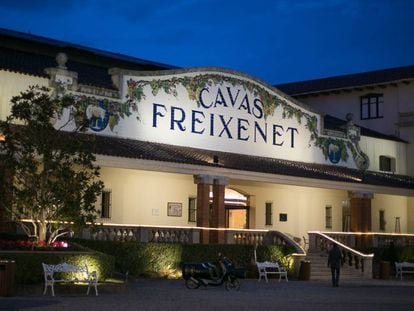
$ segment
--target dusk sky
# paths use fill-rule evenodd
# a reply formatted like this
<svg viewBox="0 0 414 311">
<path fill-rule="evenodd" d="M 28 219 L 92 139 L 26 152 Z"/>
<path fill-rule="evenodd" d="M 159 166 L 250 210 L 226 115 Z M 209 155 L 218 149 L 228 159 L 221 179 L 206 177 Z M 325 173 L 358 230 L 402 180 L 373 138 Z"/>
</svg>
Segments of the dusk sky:
<svg viewBox="0 0 414 311">
<path fill-rule="evenodd" d="M 46 0 L 0 0 L 0 27 L 55 39 L 90 47 L 182 67 L 214 66 L 241 71 L 272 84 L 283 83 L 414 64 L 414 0 L 257 0 L 251 1 L 237 0 Z"/>
</svg>

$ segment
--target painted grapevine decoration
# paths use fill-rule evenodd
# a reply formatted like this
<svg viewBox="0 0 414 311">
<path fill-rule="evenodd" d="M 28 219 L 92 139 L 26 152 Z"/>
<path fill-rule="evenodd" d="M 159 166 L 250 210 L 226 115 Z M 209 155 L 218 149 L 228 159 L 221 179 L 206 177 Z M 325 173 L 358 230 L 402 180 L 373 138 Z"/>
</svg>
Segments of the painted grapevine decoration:
<svg viewBox="0 0 414 311">
<path fill-rule="evenodd" d="M 154 96 L 158 94 L 160 90 L 175 97 L 177 96 L 177 85 L 181 84 L 186 89 L 189 100 L 196 101 L 199 108 L 201 104 L 199 100 L 201 91 L 208 86 L 216 85 L 231 84 L 233 87 L 237 85 L 242 85 L 245 91 L 248 91 L 256 97 L 259 97 L 262 102 L 264 117 L 272 116 L 278 107 L 282 107 L 282 118 L 287 119 L 291 119 L 295 118 L 300 125 L 305 120 L 304 126 L 310 131 L 310 140 L 316 146 L 321 149 L 326 159 L 335 164 L 341 161 L 345 162 L 349 159 L 348 150 L 349 149 L 359 169 L 367 169 L 366 164 L 367 156 L 363 154 L 355 144 L 342 139 L 322 136 L 318 135 L 317 123 L 317 117 L 291 105 L 284 99 L 273 95 L 263 88 L 259 87 L 255 83 L 234 77 L 223 76 L 219 74 L 210 74 L 201 74 L 194 76 L 173 77 L 169 79 L 137 80 L 130 79 L 127 82 L 128 91 L 126 104 L 134 107 L 136 112 L 136 103 L 140 102 L 145 99 L 144 87 L 149 85 Z"/>
<path fill-rule="evenodd" d="M 120 119 L 131 116 L 132 112 L 137 112 L 137 106 L 135 102 L 119 102 L 106 99 L 100 99 L 88 96 L 75 96 L 77 110 L 75 116 L 75 120 L 77 124 L 85 124 L 92 130 L 98 132 L 104 130 L 108 125 L 111 131 L 113 131 L 115 127 L 119 123 Z"/>
<path fill-rule="evenodd" d="M 243 85 L 244 88 L 255 96 L 259 97 L 263 105 L 263 110 L 265 118 L 270 115 L 273 115 L 276 108 L 281 105 L 283 112 L 282 118 L 296 118 L 300 125 L 304 116 L 306 120 L 306 126 L 312 134 L 312 140 L 317 137 L 317 118 L 308 114 L 297 108 L 293 107 L 286 101 L 270 94 L 269 92 L 248 81 L 241 80 L 237 78 L 224 76 L 216 74 L 205 74 L 192 77 L 176 77 L 166 80 L 161 79 L 148 81 L 141 80 L 137 81 L 131 79 L 127 81 L 128 91 L 127 98 L 127 102 L 134 103 L 139 102 L 145 99 L 144 88 L 147 84 L 151 87 L 153 96 L 156 96 L 161 89 L 167 94 L 177 96 L 176 86 L 180 84 L 186 88 L 189 100 L 196 100 L 199 108 L 201 104 L 199 101 L 201 90 L 208 86 L 215 84 L 229 83 L 233 86 L 239 85 Z"/>
</svg>

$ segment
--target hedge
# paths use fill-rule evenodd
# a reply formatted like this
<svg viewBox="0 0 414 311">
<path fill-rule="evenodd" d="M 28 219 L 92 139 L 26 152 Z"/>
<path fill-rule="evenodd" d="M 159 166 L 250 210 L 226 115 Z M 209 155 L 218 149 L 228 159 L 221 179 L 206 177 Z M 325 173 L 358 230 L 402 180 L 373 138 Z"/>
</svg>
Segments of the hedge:
<svg viewBox="0 0 414 311">
<path fill-rule="evenodd" d="M 98 279 L 101 280 L 111 277 L 114 271 L 115 259 L 111 255 L 85 249 L 80 252 L 46 251 L 0 251 L 0 260 L 14 260 L 16 265 L 15 274 L 15 279 L 18 284 L 26 284 L 39 283 L 44 281 L 42 263 L 55 264 L 66 262 L 73 264 L 79 264 L 88 263 L 88 268 L 92 271 L 97 271 Z"/>
<path fill-rule="evenodd" d="M 115 257 L 115 266 L 117 271 L 124 273 L 127 271 L 134 276 L 149 276 L 147 275 L 175 277 L 179 275 L 180 271 L 180 263 L 185 262 L 193 262 L 214 261 L 218 260 L 219 253 L 233 261 L 236 267 L 243 267 L 247 270 L 249 278 L 256 273 L 256 268 L 254 264 L 254 246 L 248 245 L 228 245 L 206 244 L 184 244 L 123 242 L 107 241 L 75 240 L 79 243 L 88 247 L 111 255 Z M 282 249 L 276 246 L 258 246 L 257 251 L 258 261 L 278 261 L 288 266 L 288 250 Z"/>
</svg>

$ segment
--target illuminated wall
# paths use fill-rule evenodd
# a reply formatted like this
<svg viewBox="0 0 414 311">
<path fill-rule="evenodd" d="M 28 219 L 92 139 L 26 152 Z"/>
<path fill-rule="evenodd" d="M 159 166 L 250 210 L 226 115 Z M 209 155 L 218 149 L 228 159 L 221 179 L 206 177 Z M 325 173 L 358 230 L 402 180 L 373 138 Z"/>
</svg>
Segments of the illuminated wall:
<svg viewBox="0 0 414 311">
<path fill-rule="evenodd" d="M 374 171 L 379 171 L 379 156 L 386 156 L 395 159 L 395 173 L 404 175 L 408 174 L 407 169 L 407 149 L 408 145 L 405 143 L 388 140 L 363 136 L 361 137 L 360 146 L 362 150 L 369 156 L 370 162 L 369 170 Z"/>
<path fill-rule="evenodd" d="M 255 196 L 256 206 L 256 229 L 276 230 L 292 234 L 298 237 L 305 235 L 308 230 L 337 231 L 342 231 L 342 201 L 347 198 L 347 191 L 316 188 L 281 185 L 263 183 L 235 182 L 232 187 Z M 273 202 L 273 226 L 265 226 L 265 206 L 266 202 Z M 332 229 L 325 228 L 325 206 L 332 206 Z M 279 214 L 287 214 L 287 221 L 280 221 Z"/>
<path fill-rule="evenodd" d="M 346 92 L 324 94 L 320 94 L 316 97 L 310 96 L 299 100 L 320 111 L 323 111 L 344 120 L 347 113 L 354 113 L 354 122 L 359 125 L 390 135 L 398 135 L 398 129 L 397 124 L 399 116 L 398 112 L 413 112 L 414 108 L 412 103 L 412 99 L 414 95 L 414 86 L 412 83 L 407 85 L 400 82 L 398 85 L 389 85 L 386 87 L 372 87 L 369 89 L 363 89 L 359 91 L 350 90 Z M 360 97 L 368 94 L 383 94 L 384 104 L 381 111 L 383 118 L 363 120 L 360 119 Z M 408 137 L 402 137 L 404 140 Z"/>
<path fill-rule="evenodd" d="M 102 178 L 106 188 L 112 191 L 111 219 L 101 219 L 102 222 L 143 225 L 195 226 L 195 223 L 188 223 L 188 198 L 197 196 L 197 190 L 191 175 L 102 167 Z M 252 207 L 251 228 L 277 230 L 301 237 L 309 230 L 323 230 L 342 231 L 342 203 L 347 197 L 347 191 L 285 185 L 232 180 L 228 186 L 251 196 Z M 372 203 L 372 231 L 378 231 L 378 214 L 381 209 L 385 209 L 386 231 L 394 232 L 395 217 L 400 217 L 400 232 L 414 232 L 414 197 L 383 195 L 375 193 Z M 48 86 L 48 79 L 29 76 L 0 70 L 0 119 L 4 120 L 10 112 L 10 98 L 27 89 L 29 85 Z M 371 160 L 370 170 L 378 170 L 379 155 L 386 155 L 397 159 L 397 173 L 406 173 L 406 144 L 391 141 L 362 137 L 360 144 Z M 182 213 L 180 217 L 167 215 L 167 202 L 182 203 Z M 265 202 L 273 202 L 273 225 L 265 226 Z M 325 206 L 332 206 L 332 229 L 325 229 Z M 302 139 L 295 135 L 295 144 L 307 146 L 309 139 L 308 134 Z M 299 125 L 295 118 L 289 119 L 299 131 L 307 133 L 303 123 Z M 329 163 L 318 148 L 315 162 Z M 292 141 L 287 140 L 287 152 L 279 154 L 289 159 Z M 286 120 L 277 120 L 273 122 L 288 127 Z M 287 221 L 279 221 L 279 214 L 287 214 Z M 197 123 L 193 134 L 201 130 L 202 123 Z M 217 110 L 216 116 L 225 115 L 224 111 Z M 131 120 L 131 124 L 137 125 L 137 119 Z M 149 119 L 147 124 L 150 128 L 153 120 Z M 242 121 L 241 130 L 248 123 Z M 302 157 L 301 152 L 296 152 L 296 157 Z M 162 125 L 171 127 L 171 121 Z M 176 121 L 174 125 L 179 132 L 179 126 Z M 291 138 L 292 130 L 285 138 Z M 307 182 L 312 186 L 312 180 L 308 179 Z M 163 117 L 159 117 L 159 122 L 164 121 Z M 231 115 L 229 113 L 226 120 L 230 120 Z M 231 133 L 239 133 L 235 128 Z M 310 154 L 309 162 L 313 160 Z M 169 103 L 168 97 L 164 102 Z M 145 109 L 139 110 L 142 114 Z M 242 131 L 241 138 L 245 137 Z M 223 131 L 223 136 L 228 135 Z M 275 139 L 280 139 L 277 134 Z M 278 154 L 273 155 L 277 158 Z"/>
<path fill-rule="evenodd" d="M 195 223 L 188 223 L 188 200 L 190 196 L 196 197 L 197 193 L 196 185 L 193 180 L 193 176 L 189 175 L 163 173 L 137 170 L 106 168 L 106 167 L 101 170 L 101 178 L 105 184 L 105 188 L 112 190 L 112 216 L 110 220 L 102 220 L 106 222 L 125 224 L 150 225 L 195 226 Z M 182 217 L 167 216 L 167 202 L 182 203 Z"/>
<path fill-rule="evenodd" d="M 407 209 L 407 232 L 410 233 L 414 233 L 414 197 L 408 197 L 407 200 L 408 204 Z"/>
<path fill-rule="evenodd" d="M 48 79 L 42 78 L 1 70 L 0 71 L 0 120 L 4 120 L 10 113 L 10 101 L 12 97 L 17 95 L 21 92 L 27 90 L 28 87 L 34 85 L 44 86 L 48 86 Z"/>
<path fill-rule="evenodd" d="M 385 232 L 395 232 L 395 218 L 398 217 L 400 218 L 400 232 L 407 232 L 407 211 L 408 197 L 403 196 L 399 196 L 378 194 L 374 194 L 374 197 L 371 203 L 372 227 L 372 231 L 376 232 L 380 232 L 379 227 L 379 214 L 380 210 L 384 210 L 385 221 L 386 223 L 385 228 Z"/>
</svg>

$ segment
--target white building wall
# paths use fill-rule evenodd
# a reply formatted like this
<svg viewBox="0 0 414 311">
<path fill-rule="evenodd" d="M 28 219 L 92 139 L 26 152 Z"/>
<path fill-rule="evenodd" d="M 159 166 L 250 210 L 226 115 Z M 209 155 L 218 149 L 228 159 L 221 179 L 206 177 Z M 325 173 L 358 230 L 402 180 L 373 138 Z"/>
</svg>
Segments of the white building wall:
<svg viewBox="0 0 414 311">
<path fill-rule="evenodd" d="M 18 95 L 22 92 L 27 90 L 29 86 L 39 85 L 40 86 L 48 86 L 49 80 L 45 78 L 36 77 L 2 70 L 0 70 L 0 120 L 4 120 L 10 113 L 11 105 L 10 101 L 12 97 Z"/>
<path fill-rule="evenodd" d="M 404 175 L 408 173 L 407 170 L 407 148 L 408 144 L 400 142 L 369 137 L 361 136 L 360 145 L 361 150 L 366 154 L 367 154 L 370 160 L 370 165 L 368 169 L 374 171 L 379 171 L 379 156 L 386 156 L 395 159 L 395 173 Z"/>
<path fill-rule="evenodd" d="M 414 176 L 414 160 L 413 162 L 414 156 L 414 125 L 410 127 L 405 127 L 400 129 L 401 137 L 403 137 L 408 140 L 409 138 L 410 143 L 406 145 L 407 165 L 407 175 Z"/>
<path fill-rule="evenodd" d="M 197 188 L 193 181 L 193 176 L 189 175 L 112 168 L 104 167 L 102 171 L 102 178 L 106 188 L 112 190 L 112 218 L 101 222 L 144 225 L 194 226 L 196 223 L 188 223 L 188 197 L 197 195 Z M 325 230 L 325 206 L 332 206 L 333 231 L 342 231 L 342 201 L 347 198 L 347 191 L 260 183 L 240 183 L 234 182 L 228 186 L 240 190 L 255 197 L 255 222 L 258 229 L 274 229 L 301 237 L 309 230 Z M 316 108 L 341 118 L 351 111 L 359 119 L 360 96 L 376 92 L 384 94 L 384 118 L 361 122 L 354 120 L 358 124 L 389 134 L 395 134 L 395 124 L 398 119 L 398 112 L 395 108 L 396 104 L 402 112 L 413 112 L 414 84 L 396 87 L 378 88 L 368 91 L 346 93 L 329 96 L 310 97 L 300 100 Z M 395 217 L 400 217 L 401 232 L 414 232 L 414 198 L 375 194 L 372 204 L 372 231 L 378 231 L 378 215 L 380 209 L 385 209 L 387 232 L 394 232 Z M 0 120 L 4 120 L 10 113 L 10 101 L 12 97 L 27 89 L 31 85 L 48 86 L 48 79 L 0 70 Z M 369 169 L 378 170 L 379 155 L 388 155 L 397 159 L 397 173 L 404 174 L 406 169 L 405 148 L 404 144 L 388 141 L 362 137 L 361 148 L 369 155 L 372 165 Z M 167 202 L 182 203 L 182 217 L 167 217 Z M 265 204 L 269 201 L 273 202 L 273 226 L 265 226 Z M 414 129 L 408 128 L 401 132 L 403 139 L 414 140 Z M 287 222 L 279 222 L 279 213 L 288 214 Z M 407 146 L 410 151 L 407 158 L 412 159 L 414 155 L 413 144 Z M 410 161 L 408 167 L 410 174 L 414 176 L 414 162 Z"/>
<path fill-rule="evenodd" d="M 409 83 L 411 84 L 399 84 L 398 91 L 398 108 L 399 112 L 414 112 L 414 87 L 413 83 Z"/>
<path fill-rule="evenodd" d="M 191 175 L 102 167 L 101 176 L 106 188 L 112 190 L 112 219 L 98 219 L 99 222 L 118 224 L 127 224 L 157 226 L 197 226 L 194 222 L 188 222 L 188 198 L 197 196 L 197 187 Z M 348 197 L 348 192 L 344 190 L 337 190 L 243 181 L 231 181 L 228 187 L 254 198 L 252 209 L 255 214 L 253 220 L 251 217 L 251 229 L 278 230 L 301 238 L 310 230 L 333 231 L 342 231 L 342 204 Z M 402 233 L 414 231 L 414 198 L 402 196 L 375 194 L 372 203 L 372 231 L 379 232 L 379 211 L 384 209 L 386 220 L 386 232 L 394 232 L 395 217 L 400 217 L 400 229 Z M 182 203 L 182 217 L 167 216 L 167 206 L 168 202 Z M 265 202 L 273 202 L 273 224 L 269 226 L 265 225 Z M 325 206 L 332 206 L 332 228 L 325 228 Z M 279 213 L 287 214 L 287 221 L 283 222 L 279 220 Z"/>
<path fill-rule="evenodd" d="M 414 125 L 403 127 L 399 127 L 400 113 L 414 113 L 414 84 L 399 83 L 393 86 L 365 88 L 359 91 L 340 92 L 323 95 L 305 97 L 298 99 L 302 102 L 317 110 L 345 120 L 346 113 L 353 113 L 355 124 L 389 135 L 394 135 L 408 142 L 404 148 L 395 142 L 382 140 L 379 145 L 373 145 L 368 142 L 372 138 L 363 137 L 361 140 L 361 149 L 370 157 L 371 163 L 370 170 L 378 170 L 379 155 L 386 155 L 396 158 L 397 169 L 397 173 L 404 174 L 414 175 L 414 166 L 413 161 L 408 162 L 403 158 L 410 159 L 414 158 Z M 384 101 L 382 110 L 383 118 L 365 120 L 361 120 L 360 109 L 360 97 L 372 93 L 383 94 Z M 397 153 L 397 157 L 392 155 Z"/>
<path fill-rule="evenodd" d="M 136 170 L 118 169 L 103 167 L 101 171 L 101 179 L 105 185 L 105 189 L 110 189 L 112 192 L 112 206 L 111 219 L 102 219 L 102 222 L 107 222 L 121 224 L 176 226 L 195 226 L 195 223 L 188 223 L 188 197 L 197 195 L 197 188 L 193 180 L 193 176 L 188 175 L 164 173 Z M 168 202 L 173 202 L 182 203 L 182 217 L 177 217 L 167 216 L 167 206 Z"/>
<path fill-rule="evenodd" d="M 397 124 L 399 117 L 399 112 L 414 111 L 414 103 L 412 99 L 414 98 L 414 83 L 408 85 L 402 84 L 395 86 L 365 88 L 360 91 L 353 91 L 336 93 L 332 93 L 327 95 L 312 96 L 298 99 L 302 102 L 317 110 L 345 120 L 346 113 L 353 113 L 354 117 L 354 122 L 358 125 L 372 129 L 376 131 L 390 135 L 398 135 L 398 129 Z M 372 93 L 376 93 L 383 94 L 384 101 L 383 108 L 383 118 L 365 120 L 361 120 L 360 109 L 360 97 Z"/>
<path fill-rule="evenodd" d="M 407 233 L 414 233 L 414 197 L 408 197 L 407 200 Z"/>
<path fill-rule="evenodd" d="M 408 198 L 403 196 L 399 196 L 378 194 L 374 194 L 374 197 L 371 203 L 372 229 L 373 232 L 380 232 L 379 227 L 379 214 L 380 210 L 384 210 L 385 221 L 386 223 L 385 228 L 385 232 L 395 232 L 396 217 L 399 217 L 400 221 L 400 232 L 403 233 L 407 232 L 407 214 Z"/>
<path fill-rule="evenodd" d="M 342 231 L 342 201 L 347 199 L 347 191 L 291 186 L 274 184 L 256 183 L 232 183 L 231 187 L 238 190 L 251 195 L 255 195 L 256 209 L 256 229 L 276 230 L 294 235 L 301 238 L 302 236 L 306 235 L 308 230 L 338 231 Z M 265 206 L 266 202 L 273 202 L 273 226 L 265 226 Z M 332 229 L 325 228 L 325 206 L 332 206 Z M 287 214 L 287 221 L 283 222 L 279 221 L 279 213 Z"/>
</svg>

